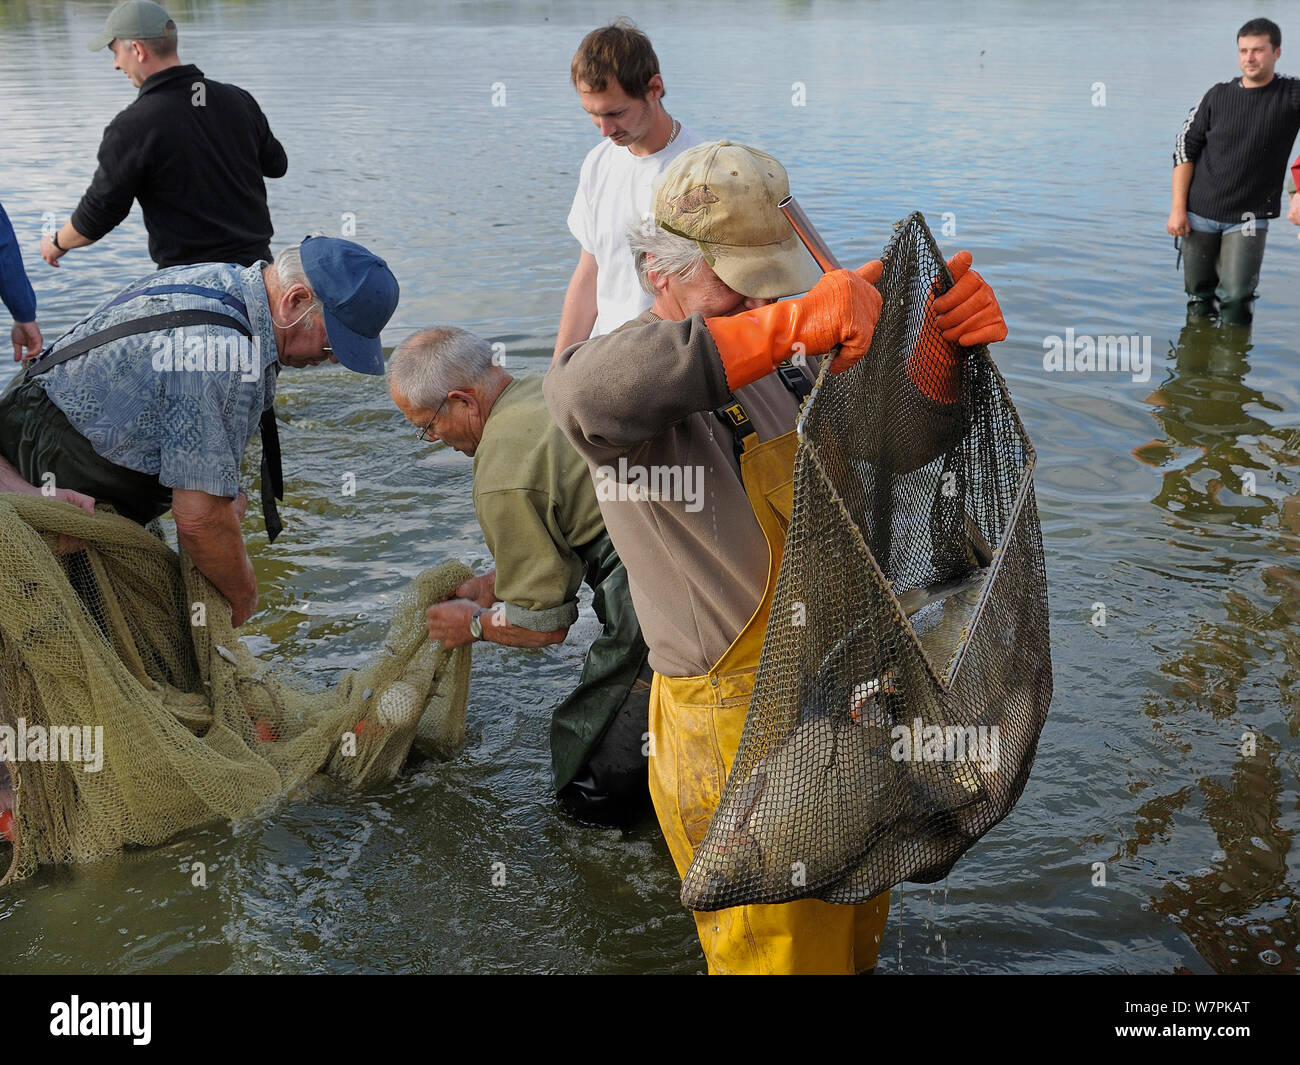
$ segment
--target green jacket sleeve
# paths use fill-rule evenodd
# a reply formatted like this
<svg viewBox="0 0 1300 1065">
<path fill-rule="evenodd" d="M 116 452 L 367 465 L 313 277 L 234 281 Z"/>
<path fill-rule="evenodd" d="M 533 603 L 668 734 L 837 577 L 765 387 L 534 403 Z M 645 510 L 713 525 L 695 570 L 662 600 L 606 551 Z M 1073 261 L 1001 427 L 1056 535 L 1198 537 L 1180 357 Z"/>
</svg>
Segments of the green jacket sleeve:
<svg viewBox="0 0 1300 1065">
<path fill-rule="evenodd" d="M 577 594 L 583 575 L 582 561 L 561 536 L 552 502 L 547 493 L 526 488 L 475 493 L 475 505 L 484 538 L 496 564 L 496 594 L 505 604 L 506 620 L 513 625 L 541 632 L 551 632 L 570 626 L 578 617 Z"/>
</svg>

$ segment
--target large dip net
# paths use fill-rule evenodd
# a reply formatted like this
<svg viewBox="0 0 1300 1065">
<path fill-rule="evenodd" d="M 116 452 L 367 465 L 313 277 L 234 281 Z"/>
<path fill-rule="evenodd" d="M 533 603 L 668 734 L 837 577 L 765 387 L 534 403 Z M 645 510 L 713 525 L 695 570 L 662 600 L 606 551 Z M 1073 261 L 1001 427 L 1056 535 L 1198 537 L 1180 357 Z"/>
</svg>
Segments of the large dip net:
<svg viewBox="0 0 1300 1065">
<path fill-rule="evenodd" d="M 431 756 L 451 754 L 463 741 L 470 661 L 469 647 L 448 651 L 427 639 L 423 611 L 471 575 L 460 563 L 446 563 L 421 574 L 399 598 L 386 640 L 367 667 L 346 673 L 330 690 L 313 689 L 286 668 L 272 669 L 249 652 L 231 629 L 229 605 L 192 563 L 142 527 L 111 513 L 88 514 L 70 505 L 36 496 L 3 494 L 0 501 L 0 786 L 12 790 L 12 847 L 0 842 L 0 883 L 30 875 L 40 864 L 97 861 L 129 846 L 156 845 L 202 822 L 244 817 L 324 772 L 344 785 L 359 788 L 392 779 L 415 744 Z M 85 550 L 59 553 L 61 535 L 82 541 Z"/>
<path fill-rule="evenodd" d="M 883 257 L 883 309 L 868 356 L 842 375 L 823 370 L 802 414 L 794 476 L 794 506 L 756 682 L 742 738 L 723 796 L 683 884 L 682 902 L 697 911 L 813 897 L 836 903 L 863 903 L 896 883 L 941 880 L 965 851 L 1014 807 L 1028 777 L 1052 692 L 1045 569 L 1032 477 L 1034 451 L 986 347 L 957 348 L 926 323 L 928 303 L 952 281 L 923 217 L 915 213 L 898 224 Z M 960 374 L 959 398 L 940 369 L 956 358 Z"/>
</svg>

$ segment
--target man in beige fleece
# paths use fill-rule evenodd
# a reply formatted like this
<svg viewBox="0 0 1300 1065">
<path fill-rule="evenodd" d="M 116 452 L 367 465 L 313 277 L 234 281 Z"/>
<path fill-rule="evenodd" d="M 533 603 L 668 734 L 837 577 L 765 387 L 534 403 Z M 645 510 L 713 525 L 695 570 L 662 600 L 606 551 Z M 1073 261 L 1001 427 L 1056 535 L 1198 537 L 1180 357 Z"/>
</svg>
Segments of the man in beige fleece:
<svg viewBox="0 0 1300 1065">
<path fill-rule="evenodd" d="M 552 366 L 543 388 L 554 418 L 592 469 L 608 533 L 625 564 L 655 674 L 650 707 L 652 797 L 678 872 L 684 873 L 715 809 L 742 731 L 784 535 L 779 504 L 770 513 L 755 500 L 779 497 L 793 455 L 792 432 L 807 378 L 787 366 L 790 355 L 840 351 L 830 369 L 840 373 L 866 354 L 880 309 L 879 263 L 823 276 L 776 205 L 789 192 L 784 167 L 769 155 L 723 141 L 686 150 L 655 186 L 655 226 L 634 233 L 633 248 L 643 282 L 655 294 L 652 310 L 613 333 L 567 349 Z M 710 973 L 850 973 L 873 968 L 888 907 L 887 893 L 861 906 L 838 906 L 812 899 L 695 914 Z M 967 345 L 1005 338 L 1005 326 L 991 290 L 962 254 L 951 262 L 955 287 L 932 304 L 945 337 Z M 689 479 L 704 483 L 702 499 L 683 490 Z M 807 289 L 803 298 L 772 301 Z"/>
</svg>

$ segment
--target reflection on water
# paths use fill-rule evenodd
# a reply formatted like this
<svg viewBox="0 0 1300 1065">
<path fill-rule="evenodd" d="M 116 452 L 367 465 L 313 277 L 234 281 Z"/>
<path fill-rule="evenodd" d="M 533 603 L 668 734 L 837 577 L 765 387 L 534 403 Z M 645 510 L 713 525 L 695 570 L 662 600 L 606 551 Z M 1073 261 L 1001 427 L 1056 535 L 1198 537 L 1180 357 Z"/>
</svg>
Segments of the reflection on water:
<svg viewBox="0 0 1300 1065">
<path fill-rule="evenodd" d="M 1218 972 L 1300 971 L 1300 912 L 1288 863 L 1294 832 L 1281 825 L 1296 771 L 1290 741 L 1300 732 L 1300 714 L 1294 687 L 1299 659 L 1292 629 L 1300 613 L 1300 569 L 1285 557 L 1296 553 L 1300 494 L 1289 490 L 1300 467 L 1300 431 L 1278 436 L 1272 425 L 1254 412 L 1284 410 L 1249 382 L 1250 327 L 1189 319 L 1174 351 L 1170 375 L 1148 399 L 1163 436 L 1134 450 L 1138 459 L 1163 468 L 1162 488 L 1154 501 L 1189 531 L 1207 524 L 1230 524 L 1236 528 L 1276 528 L 1277 561 L 1263 568 L 1264 603 L 1230 586 L 1221 591 L 1222 619 L 1200 620 L 1159 666 L 1170 681 L 1167 698 L 1148 698 L 1146 709 L 1155 729 L 1167 734 L 1213 736 L 1220 755 L 1216 768 L 1141 804 L 1127 855 L 1133 857 L 1159 836 L 1176 830 L 1179 817 L 1196 798 L 1218 845 L 1208 865 L 1171 877 L 1152 899 L 1152 908 L 1178 924 L 1204 959 Z M 1240 696 L 1256 682 L 1276 683 L 1287 712 L 1287 729 L 1278 737 L 1261 728 Z M 1284 674 L 1269 676 L 1278 651 L 1287 665 Z M 1234 563 L 1225 560 L 1224 575 L 1230 576 Z"/>
<path fill-rule="evenodd" d="M 1256 484 L 1271 467 L 1250 441 L 1272 431 L 1269 423 L 1246 409 L 1249 405 L 1272 411 L 1284 410 L 1246 380 L 1249 370 L 1250 326 L 1219 324 L 1203 318 L 1189 320 L 1182 330 L 1174 354 L 1173 373 L 1146 400 L 1156 407 L 1155 417 L 1164 436 L 1134 450 L 1140 460 L 1164 469 L 1162 490 L 1152 502 L 1190 521 L 1259 525 L 1276 512 L 1273 501 L 1256 491 Z"/>
</svg>

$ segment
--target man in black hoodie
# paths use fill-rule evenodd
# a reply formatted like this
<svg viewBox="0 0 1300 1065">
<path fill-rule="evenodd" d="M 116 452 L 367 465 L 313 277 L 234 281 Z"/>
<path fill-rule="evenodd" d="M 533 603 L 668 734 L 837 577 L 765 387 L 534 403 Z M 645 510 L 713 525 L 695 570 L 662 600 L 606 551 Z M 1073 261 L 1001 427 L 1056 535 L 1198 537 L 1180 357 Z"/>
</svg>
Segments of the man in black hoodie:
<svg viewBox="0 0 1300 1065">
<path fill-rule="evenodd" d="M 160 268 L 214 262 L 245 265 L 272 258 L 269 244 L 273 231 L 266 199 L 265 177 L 278 178 L 287 172 L 287 157 L 252 95 L 237 87 L 206 79 L 195 65 L 182 65 L 177 54 L 177 27 L 162 7 L 150 0 L 125 0 L 109 14 L 104 31 L 86 46 L 92 50 L 110 47 L 116 64 L 139 90 L 138 98 L 107 125 L 98 155 L 99 167 L 69 222 L 42 240 L 42 256 L 53 266 L 69 250 L 94 243 L 120 223 L 138 198 L 149 237 L 149 254 Z"/>
</svg>

